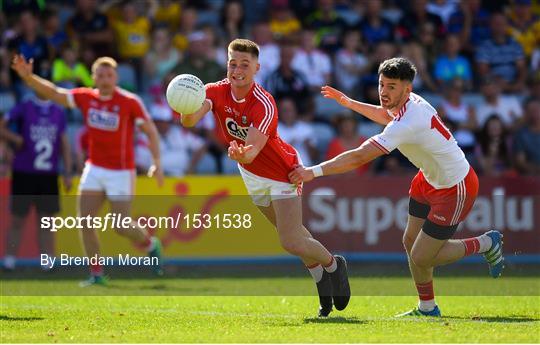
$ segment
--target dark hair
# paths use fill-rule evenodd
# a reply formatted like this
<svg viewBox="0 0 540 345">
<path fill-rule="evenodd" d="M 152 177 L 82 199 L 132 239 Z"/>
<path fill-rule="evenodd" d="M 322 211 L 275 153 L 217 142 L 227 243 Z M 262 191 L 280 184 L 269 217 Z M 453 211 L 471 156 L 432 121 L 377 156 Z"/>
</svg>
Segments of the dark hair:
<svg viewBox="0 0 540 345">
<path fill-rule="evenodd" d="M 399 57 L 388 59 L 381 63 L 378 70 L 378 75 L 382 75 L 388 78 L 393 79 L 405 80 L 411 82 L 413 81 L 416 75 L 417 70 L 413 63 L 407 59 L 402 57 Z"/>
<path fill-rule="evenodd" d="M 503 160 L 505 163 L 509 164 L 509 158 L 507 142 L 506 141 L 508 133 L 504 123 L 498 114 L 494 113 L 488 117 L 483 126 L 478 136 L 479 142 L 482 151 L 485 155 L 489 150 L 490 146 L 493 142 L 493 138 L 490 137 L 488 128 L 490 123 L 494 121 L 498 121 L 501 125 L 502 128 L 501 137 L 502 140 L 499 141 L 499 147 L 498 158 Z"/>
<path fill-rule="evenodd" d="M 236 39 L 232 41 L 231 41 L 228 47 L 228 51 L 231 52 L 233 51 L 250 53 L 252 55 L 257 58 L 259 57 L 259 46 L 254 42 L 250 40 L 246 39 Z"/>
</svg>

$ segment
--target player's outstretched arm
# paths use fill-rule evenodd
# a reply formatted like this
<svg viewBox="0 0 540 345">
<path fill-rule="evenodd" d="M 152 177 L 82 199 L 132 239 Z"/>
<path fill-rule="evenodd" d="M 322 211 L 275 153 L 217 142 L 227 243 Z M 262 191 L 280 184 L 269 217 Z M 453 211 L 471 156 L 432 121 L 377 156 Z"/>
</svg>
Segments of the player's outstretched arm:
<svg viewBox="0 0 540 345">
<path fill-rule="evenodd" d="M 393 119 L 382 107 L 370 104 L 357 101 L 352 99 L 340 91 L 336 89 L 329 86 L 323 86 L 321 89 L 321 93 L 325 98 L 329 98 L 335 100 L 339 104 L 345 107 L 361 114 L 373 121 L 380 124 L 385 125 Z"/>
<path fill-rule="evenodd" d="M 18 54 L 13 59 L 11 67 L 27 85 L 40 95 L 65 107 L 70 107 L 68 96 L 69 91 L 66 89 L 58 87 L 51 82 L 38 76 L 33 73 L 33 60 L 27 61 L 22 55 Z"/>
<path fill-rule="evenodd" d="M 194 113 L 192 114 L 181 114 L 181 124 L 185 127 L 193 127 L 201 120 L 203 116 L 211 110 L 211 104 L 209 100 L 205 100 L 202 105 L 201 108 Z"/>
<path fill-rule="evenodd" d="M 230 145 L 228 149 L 228 157 L 242 164 L 248 164 L 252 163 L 260 152 L 264 147 L 269 137 L 263 133 L 255 127 L 250 127 L 247 136 L 245 145 L 239 144 L 235 141 L 231 141 Z"/>
<path fill-rule="evenodd" d="M 385 153 L 371 143 L 366 141 L 358 148 L 344 152 L 332 159 L 312 167 L 297 166 L 289 175 L 290 183 L 298 184 L 310 181 L 317 177 L 325 175 L 331 175 L 343 173 L 353 170 L 364 164 L 365 164 Z"/>
<path fill-rule="evenodd" d="M 164 182 L 164 175 L 163 170 L 161 165 L 160 148 L 160 143 L 159 134 L 152 120 L 147 120 L 139 125 L 139 127 L 144 134 L 146 134 L 149 140 L 149 148 L 151 152 L 153 160 L 153 165 L 149 169 L 147 173 L 148 177 L 155 177 L 157 181 L 158 187 L 162 186 Z"/>
</svg>

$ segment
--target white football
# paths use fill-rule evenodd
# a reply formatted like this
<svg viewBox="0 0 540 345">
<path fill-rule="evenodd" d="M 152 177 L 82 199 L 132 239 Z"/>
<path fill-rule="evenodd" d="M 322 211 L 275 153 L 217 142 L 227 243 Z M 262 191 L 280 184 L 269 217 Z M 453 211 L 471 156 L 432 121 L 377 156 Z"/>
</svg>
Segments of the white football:
<svg viewBox="0 0 540 345">
<path fill-rule="evenodd" d="M 196 76 L 189 74 L 182 74 L 175 77 L 167 86 L 166 95 L 167 101 L 170 107 L 177 112 L 183 114 L 191 114 L 200 109 L 206 97 L 205 87 L 202 81 Z"/>
</svg>

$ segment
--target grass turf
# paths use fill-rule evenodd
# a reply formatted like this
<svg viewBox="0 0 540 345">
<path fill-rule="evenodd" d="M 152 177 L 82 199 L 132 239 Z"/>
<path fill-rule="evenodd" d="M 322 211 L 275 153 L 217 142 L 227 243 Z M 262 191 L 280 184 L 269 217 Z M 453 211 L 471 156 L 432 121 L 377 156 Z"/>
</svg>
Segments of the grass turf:
<svg viewBox="0 0 540 345">
<path fill-rule="evenodd" d="M 462 289 L 450 290 L 467 294 L 467 286 L 487 285 L 492 292 L 524 288 L 534 296 L 462 296 L 452 293 L 436 297 L 444 315 L 442 319 L 422 318 L 397 319 L 392 316 L 414 306 L 416 301 L 409 277 L 352 277 L 351 284 L 354 295 L 348 308 L 342 312 L 333 311 L 328 319 L 315 318 L 318 302 L 315 296 L 285 296 L 289 291 L 306 289 L 308 295 L 315 292 L 310 278 L 289 277 L 251 278 L 221 278 L 208 279 L 196 278 L 142 279 L 113 279 L 109 288 L 93 287 L 86 289 L 77 288 L 75 280 L 2 280 L 2 291 L 0 315 L 1 342 L 51 343 L 56 342 L 102 342 L 193 343 L 216 342 L 282 343 L 295 342 L 349 343 L 353 342 L 428 343 L 466 342 L 471 343 L 540 343 L 540 298 L 538 294 L 538 277 L 510 277 L 505 279 L 440 277 L 436 281 L 436 289 L 448 289 L 454 286 Z M 39 285 L 45 290 L 55 289 L 56 294 L 86 294 L 86 296 L 6 296 L 5 292 L 20 289 L 19 294 L 38 291 Z M 391 291 L 405 292 L 408 296 L 381 295 Z M 178 295 L 154 296 L 164 291 Z M 395 285 L 409 287 L 403 290 L 395 290 Z M 133 296 L 121 296 L 121 291 Z M 93 294 L 114 296 L 88 296 Z M 371 293 L 379 296 L 366 296 Z"/>
</svg>

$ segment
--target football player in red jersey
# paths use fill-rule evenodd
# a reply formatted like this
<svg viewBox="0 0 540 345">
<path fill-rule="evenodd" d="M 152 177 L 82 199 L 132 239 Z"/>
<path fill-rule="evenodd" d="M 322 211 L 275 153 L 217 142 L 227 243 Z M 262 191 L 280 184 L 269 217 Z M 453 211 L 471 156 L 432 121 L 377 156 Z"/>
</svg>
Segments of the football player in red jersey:
<svg viewBox="0 0 540 345">
<path fill-rule="evenodd" d="M 345 259 L 341 256 L 333 256 L 319 241 L 315 240 L 302 223 L 301 186 L 290 183 L 288 175 L 301 161 L 295 149 L 279 137 L 277 132 L 278 118 L 277 107 L 272 96 L 253 80 L 260 67 L 258 62 L 259 48 L 254 42 L 244 39 L 236 39 L 228 45 L 227 79 L 206 85 L 206 99 L 200 109 L 192 114 L 181 114 L 181 123 L 188 128 L 194 126 L 208 111 L 212 110 L 217 124 L 229 141 L 228 156 L 238 162 L 239 169 L 248 191 L 254 202 L 270 222 L 276 227 L 282 247 L 288 252 L 301 258 L 316 282 L 320 301 L 319 316 L 328 316 L 334 304 L 336 309 L 343 310 L 349 302 L 350 292 Z"/>
<path fill-rule="evenodd" d="M 136 126 L 148 136 L 154 163 L 148 174 L 155 176 L 160 186 L 163 182 L 163 174 L 160 162 L 158 133 L 143 104 L 139 97 L 118 87 L 117 80 L 116 61 L 109 57 L 97 58 L 92 67 L 92 75 L 96 88 L 76 88 L 70 90 L 58 87 L 52 83 L 32 73 L 33 65 L 31 59 L 28 63 L 22 55 L 16 55 L 13 60 L 12 67 L 26 84 L 42 96 L 66 107 L 79 108 L 82 112 L 89 135 L 89 156 L 84 169 L 79 186 L 78 207 L 78 216 L 96 216 L 107 198 L 111 204 L 111 213 L 126 216 L 130 214 L 132 196 L 134 192 L 135 171 L 133 137 Z M 119 234 L 144 247 L 150 256 L 157 257 L 159 263 L 161 252 L 161 245 L 158 239 L 149 235 L 148 231 L 133 224 L 130 228 L 114 228 Z M 100 247 L 96 229 L 82 229 L 81 236 L 87 257 L 95 257 L 100 255 Z M 82 285 L 106 283 L 101 265 L 90 265 L 91 277 Z M 157 274 L 161 274 L 161 266 L 156 264 L 153 268 Z"/>
</svg>

